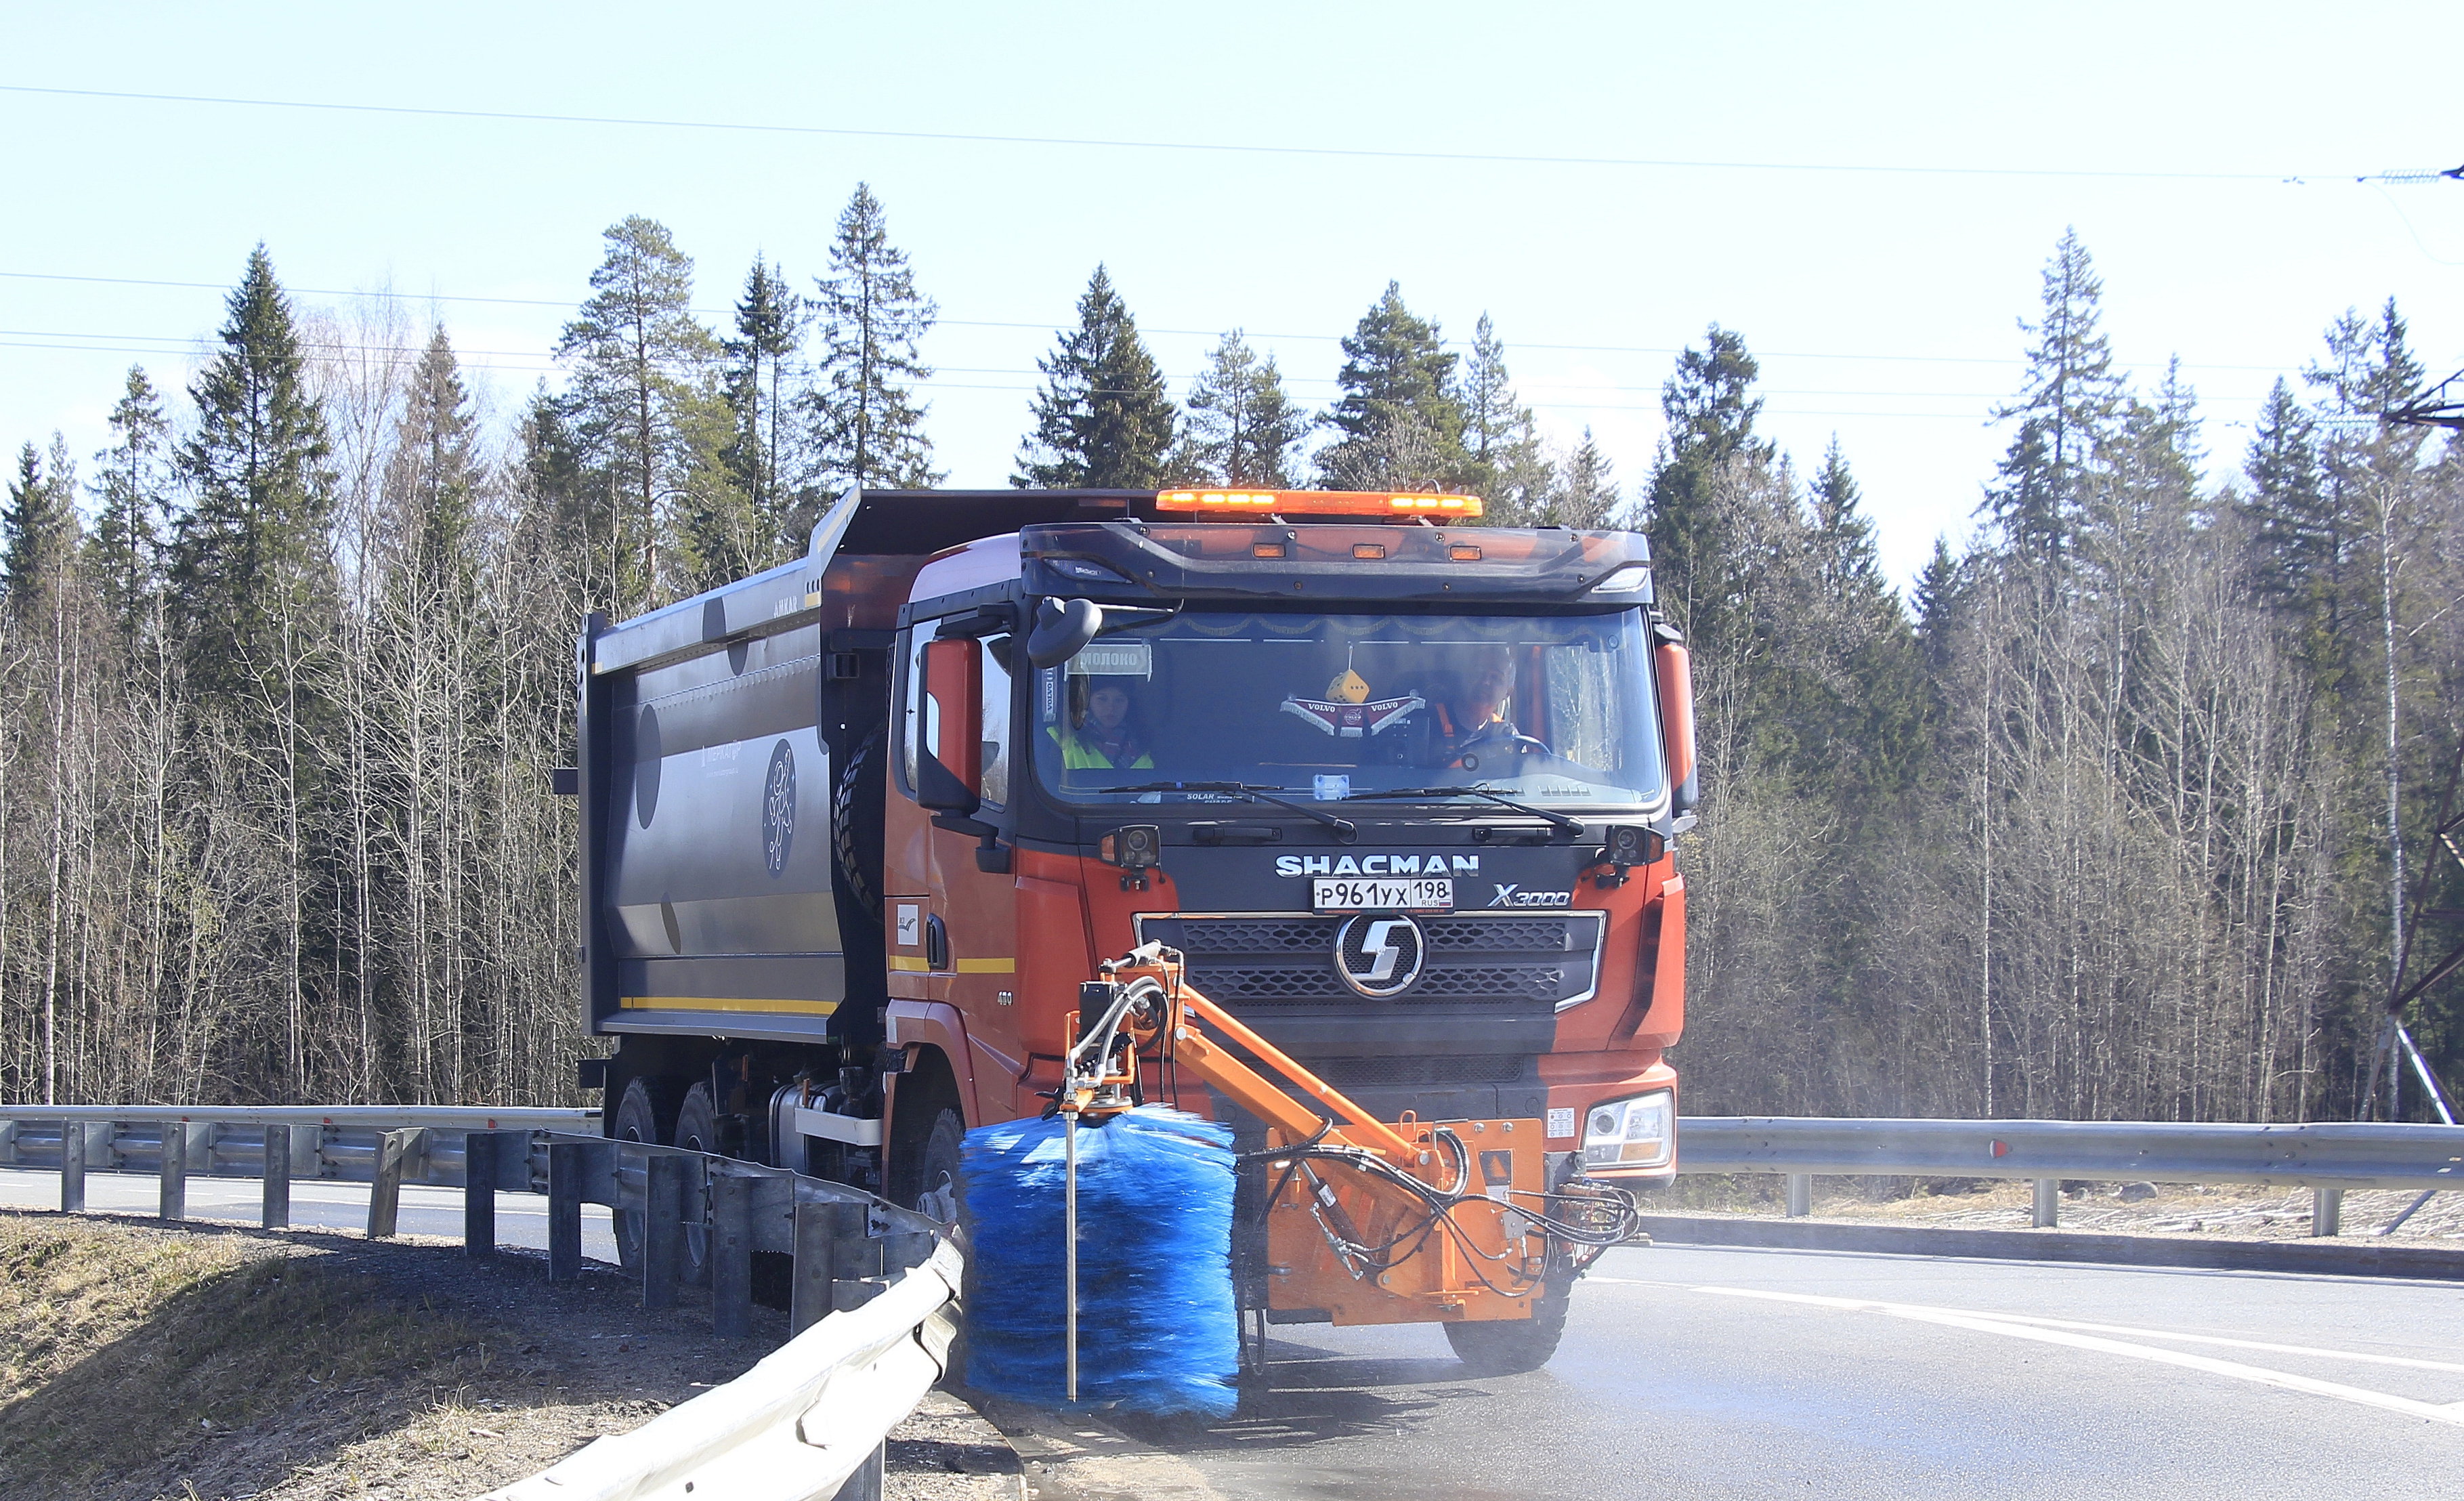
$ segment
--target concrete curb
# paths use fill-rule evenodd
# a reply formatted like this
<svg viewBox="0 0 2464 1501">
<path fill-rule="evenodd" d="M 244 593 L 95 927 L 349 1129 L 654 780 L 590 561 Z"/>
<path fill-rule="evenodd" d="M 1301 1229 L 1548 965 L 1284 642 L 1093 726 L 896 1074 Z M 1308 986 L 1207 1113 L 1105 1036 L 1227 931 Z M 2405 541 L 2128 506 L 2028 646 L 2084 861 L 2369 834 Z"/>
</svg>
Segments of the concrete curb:
<svg viewBox="0 0 2464 1501">
<path fill-rule="evenodd" d="M 1962 1258 L 2024 1260 L 2437 1280 L 2464 1280 L 2464 1249 L 2329 1239 L 2273 1242 L 2025 1229 L 2007 1230 L 1865 1225 L 1729 1216 L 1644 1214 L 1640 1227 L 1654 1242 L 1670 1245 L 1736 1246 Z"/>
<path fill-rule="evenodd" d="M 980 1416 L 1007 1438 L 1022 1461 L 1028 1495 L 1041 1501 L 1223 1501 L 1188 1460 L 1139 1441 L 1093 1413 L 1057 1411 L 967 1390 L 964 1395 Z"/>
</svg>

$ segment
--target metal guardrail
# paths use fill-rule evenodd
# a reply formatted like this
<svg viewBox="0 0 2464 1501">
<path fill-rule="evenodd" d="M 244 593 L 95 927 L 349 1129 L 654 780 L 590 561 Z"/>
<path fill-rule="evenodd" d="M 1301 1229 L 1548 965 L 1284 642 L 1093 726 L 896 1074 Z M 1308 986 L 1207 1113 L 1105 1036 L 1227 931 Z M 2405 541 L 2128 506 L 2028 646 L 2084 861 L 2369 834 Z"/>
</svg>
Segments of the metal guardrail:
<svg viewBox="0 0 2464 1501">
<path fill-rule="evenodd" d="M 60 1171 L 62 1211 L 82 1211 L 88 1171 L 152 1172 L 161 1180 L 159 1213 L 166 1221 L 186 1218 L 186 1181 L 192 1176 L 260 1178 L 264 1183 L 261 1225 L 269 1229 L 289 1227 L 289 1184 L 298 1179 L 371 1182 L 367 1232 L 373 1238 L 395 1233 L 402 1182 L 461 1186 L 464 1181 L 464 1140 L 468 1133 L 505 1130 L 597 1132 L 601 1113 L 592 1110 L 424 1106 L 186 1107 L 178 1106 L 0 1106 L 0 1167 L 47 1167 Z"/>
<path fill-rule="evenodd" d="M 962 1269 L 958 1251 L 945 1240 L 924 1265 L 909 1269 L 882 1294 L 856 1311 L 834 1313 L 793 1339 L 744 1375 L 623 1435 L 602 1438 L 544 1471 L 487 1495 L 485 1501 L 679 1501 L 722 1496 L 734 1501 L 849 1501 L 879 1497 L 882 1437 L 912 1409 L 945 1370 Z"/>
<path fill-rule="evenodd" d="M 164 1219 L 184 1218 L 186 1179 L 195 1173 L 262 1177 L 266 1227 L 287 1226 L 289 1183 L 297 1176 L 371 1182 L 368 1235 L 392 1235 L 404 1181 L 462 1186 L 466 1254 L 495 1256 L 496 1194 L 532 1191 L 548 1197 L 548 1281 L 573 1281 L 582 1275 L 582 1207 L 589 1203 L 642 1216 L 641 1294 L 645 1308 L 674 1307 L 688 1228 L 705 1233 L 715 1333 L 736 1338 L 753 1334 L 752 1257 L 766 1252 L 791 1257 L 790 1340 L 742 1377 L 681 1404 L 631 1433 L 601 1441 L 494 1497 L 628 1498 L 726 1496 L 757 1501 L 878 1501 L 886 1436 L 945 1369 L 963 1262 L 939 1224 L 851 1187 L 746 1161 L 597 1136 L 598 1112 L 412 1107 L 0 1107 L 0 1166 L 58 1168 L 63 1210 L 82 1209 L 87 1170 L 157 1172 Z"/>
<path fill-rule="evenodd" d="M 1814 1176 L 1929 1176 L 2034 1180 L 2036 1225 L 2057 1225 L 2062 1180 L 2242 1183 L 2314 1188 L 2314 1234 L 2335 1235 L 2343 1192 L 2351 1188 L 2464 1189 L 2464 1131 L 2441 1125 L 2321 1122 L 2277 1125 L 2213 1123 L 1770 1117 L 1683 1117 L 1678 1125 L 1681 1174 L 1785 1174 L 1790 1215 L 1807 1215 Z"/>
</svg>

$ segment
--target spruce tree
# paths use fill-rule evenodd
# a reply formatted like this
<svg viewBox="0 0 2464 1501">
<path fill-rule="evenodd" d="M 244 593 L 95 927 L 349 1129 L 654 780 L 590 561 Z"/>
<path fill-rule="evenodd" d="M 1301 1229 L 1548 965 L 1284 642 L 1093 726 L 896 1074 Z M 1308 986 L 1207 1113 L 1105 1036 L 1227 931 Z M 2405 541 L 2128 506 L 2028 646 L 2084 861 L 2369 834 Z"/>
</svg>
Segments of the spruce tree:
<svg viewBox="0 0 2464 1501">
<path fill-rule="evenodd" d="M 472 566 L 470 547 L 482 468 L 475 450 L 476 423 L 447 331 L 438 325 L 415 368 L 399 421 L 384 486 L 403 534 L 405 563 L 425 589 L 459 592 L 468 582 Z"/>
<path fill-rule="evenodd" d="M 1487 478 L 1476 480 L 1476 487 L 1486 498 L 1485 520 L 1489 524 L 1511 526 L 1539 524 L 1551 514 L 1563 479 L 1538 430 L 1535 417 L 1528 408 L 1518 413 L 1508 440 L 1491 447 L 1485 464 Z"/>
<path fill-rule="evenodd" d="M 1212 355 L 1209 368 L 1193 383 L 1172 468 L 1173 482 L 1280 489 L 1293 486 L 1292 453 L 1307 432 L 1308 419 L 1285 393 L 1273 355 L 1259 356 L 1237 328 L 1224 334 Z"/>
<path fill-rule="evenodd" d="M 1947 673 L 1951 659 L 1952 641 L 1960 589 L 1960 567 L 1944 538 L 1938 534 L 1933 550 L 1917 580 L 1914 596 L 1916 632 L 1928 670 L 1939 676 Z"/>
<path fill-rule="evenodd" d="M 1466 414 L 1454 384 L 1458 356 L 1444 349 L 1440 326 L 1412 313 L 1401 298 L 1398 284 L 1392 281 L 1341 344 L 1347 360 L 1338 376 L 1342 393 L 1325 421 L 1343 435 L 1317 455 L 1322 477 L 1329 486 L 1346 489 L 1442 488 L 1462 484 L 1469 459 L 1464 449 Z"/>
<path fill-rule="evenodd" d="M 937 320 L 937 306 L 917 290 L 907 254 L 889 243 L 884 208 L 866 184 L 859 183 L 839 216 L 828 276 L 818 278 L 816 298 L 823 342 L 819 382 L 807 400 L 815 460 L 827 499 L 848 486 L 894 489 L 929 488 L 942 477 L 931 468 L 932 447 L 922 427 L 929 408 L 914 400 L 914 387 L 934 373 L 918 357 L 918 342 Z"/>
<path fill-rule="evenodd" d="M 178 466 L 193 500 L 179 523 L 173 550 L 173 595 L 193 682 L 209 696 L 291 695 L 314 623 L 333 588 L 327 533 L 333 480 L 324 464 L 331 451 L 325 424 L 308 389 L 306 362 L 289 303 L 262 244 L 251 254 L 241 284 L 229 295 L 219 350 L 189 390 L 199 417 L 196 431 L 179 450 Z"/>
<path fill-rule="evenodd" d="M 122 394 L 107 418 L 114 444 L 96 455 L 99 512 L 93 543 L 95 573 L 105 605 L 126 639 L 134 639 L 162 581 L 165 526 L 169 523 L 169 429 L 158 394 L 142 365 L 130 366 Z"/>
<path fill-rule="evenodd" d="M 2101 282 L 2075 231 L 2066 230 L 2042 274 L 2040 321 L 2020 328 L 2035 337 L 2019 398 L 1994 410 L 1996 420 L 2017 419 L 2021 425 L 2001 464 L 1984 505 L 2022 555 L 2057 559 L 2069 551 L 2123 401 L 2122 383 L 2113 371 L 2108 342 L 2100 328 Z"/>
<path fill-rule="evenodd" d="M 1861 494 L 1835 432 L 1825 450 L 1821 465 L 1808 489 L 1814 521 L 1810 537 L 1818 579 L 1832 595 L 1844 598 L 1888 589 L 1880 567 L 1872 524 L 1861 509 Z"/>
<path fill-rule="evenodd" d="M 1615 477 L 1612 463 L 1596 445 L 1590 428 L 1586 427 L 1580 443 L 1567 458 L 1561 470 L 1562 480 L 1553 492 L 1544 523 L 1574 529 L 1595 529 L 1608 526 L 1623 500 Z"/>
<path fill-rule="evenodd" d="M 678 250 L 665 225 L 634 214 L 605 231 L 605 255 L 590 278 L 593 293 L 563 330 L 555 353 L 574 371 L 567 398 L 576 427 L 593 463 L 593 540 L 605 551 L 614 597 L 604 602 L 624 613 L 654 600 L 677 580 L 663 579 L 660 540 L 673 529 L 665 502 L 685 494 L 708 445 L 715 339 L 690 311 L 693 262 Z"/>
<path fill-rule="evenodd" d="M 1023 444 L 1012 483 L 1023 488 L 1154 489 L 1161 485 L 1176 415 L 1162 374 L 1137 334 L 1133 319 L 1099 263 L 1078 303 L 1079 326 L 1061 335 L 1056 352 L 1038 361 L 1045 380 L 1033 402 L 1034 428 Z"/>
<path fill-rule="evenodd" d="M 1726 575 L 1744 563 L 1722 554 L 1723 524 L 1714 491 L 1723 469 L 1734 462 L 1767 467 L 1776 454 L 1774 446 L 1754 436 L 1753 424 L 1763 401 L 1749 394 L 1760 371 L 1741 336 L 1715 323 L 1708 328 L 1704 348 L 1685 347 L 1662 391 L 1661 406 L 1668 427 L 1660 446 L 1649 491 L 1647 526 L 1659 592 L 1682 625 L 1689 621 L 1697 599 L 1720 597 L 1727 588 Z"/>
<path fill-rule="evenodd" d="M 786 413 L 793 395 L 789 388 L 789 368 L 801 347 L 804 322 L 804 304 L 777 271 L 758 256 L 735 311 L 735 337 L 721 342 L 727 358 L 726 397 L 735 427 L 725 458 L 736 484 L 765 529 L 775 534 L 784 527 L 795 449 Z"/>
<path fill-rule="evenodd" d="M 2277 378 L 2260 412 L 2242 470 L 2251 489 L 2244 505 L 2256 551 L 2255 569 L 2257 586 L 2282 604 L 2305 602 L 2337 573 L 2345 541 L 2341 520 L 2327 504 L 2317 447 L 2315 419 L 2295 396 L 2287 380 Z"/>
<path fill-rule="evenodd" d="M 43 455 L 31 441 L 21 446 L 16 477 L 9 484 L 6 510 L 0 513 L 0 591 L 5 591 L 8 610 L 22 619 L 32 614 L 49 615 L 53 591 L 62 586 L 78 541 L 78 523 L 73 497 L 73 470 L 64 469 L 62 446 L 55 436 L 52 466 L 47 474 Z"/>
</svg>

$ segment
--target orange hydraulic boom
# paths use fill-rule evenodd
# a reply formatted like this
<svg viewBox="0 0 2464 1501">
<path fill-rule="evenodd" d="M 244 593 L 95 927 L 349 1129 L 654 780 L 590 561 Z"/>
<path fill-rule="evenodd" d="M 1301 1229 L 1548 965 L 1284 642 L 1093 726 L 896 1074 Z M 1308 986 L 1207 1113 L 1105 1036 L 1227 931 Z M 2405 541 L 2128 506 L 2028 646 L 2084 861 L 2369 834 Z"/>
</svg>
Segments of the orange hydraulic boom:
<svg viewBox="0 0 2464 1501">
<path fill-rule="evenodd" d="M 1082 1007 L 1103 1003 L 1091 1026 L 1070 1013 L 1067 1034 L 1079 1039 L 1067 1056 L 1055 1106 L 1067 1122 L 1069 1283 L 1075 1290 L 1075 1124 L 1128 1111 L 1140 1098 L 1140 1060 L 1194 1074 L 1265 1124 L 1265 1168 L 1275 1176 L 1266 1200 L 1270 1307 L 1324 1309 L 1337 1324 L 1523 1319 L 1546 1282 L 1574 1276 L 1597 1250 L 1632 1235 L 1634 1207 L 1621 1190 L 1578 1180 L 1551 1184 L 1539 1119 L 1381 1122 L 1184 982 L 1181 955 L 1156 942 L 1098 967 L 1105 978 L 1082 989 Z M 1067 1366 L 1075 1394 L 1075 1296 L 1067 1319 Z"/>
</svg>

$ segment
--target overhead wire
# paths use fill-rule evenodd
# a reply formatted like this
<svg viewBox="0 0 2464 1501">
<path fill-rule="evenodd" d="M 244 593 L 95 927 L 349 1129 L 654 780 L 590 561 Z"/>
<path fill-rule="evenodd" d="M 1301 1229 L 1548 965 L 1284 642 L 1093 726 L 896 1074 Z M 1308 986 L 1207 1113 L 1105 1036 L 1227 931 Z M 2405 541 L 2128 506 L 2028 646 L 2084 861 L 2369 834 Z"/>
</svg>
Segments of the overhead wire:
<svg viewBox="0 0 2464 1501">
<path fill-rule="evenodd" d="M 889 129 L 880 127 L 506 110 L 13 84 L 0 84 L 0 94 L 103 100 L 506 122 L 889 140 L 925 143 L 1420 162 L 1439 164 L 1873 175 L 2240 183 L 2300 186 L 2314 180 L 2412 180 L 2415 174 L 2159 169 L 1668 158 L 1516 152 L 1486 152 L 1252 142 L 1218 142 Z"/>
</svg>

